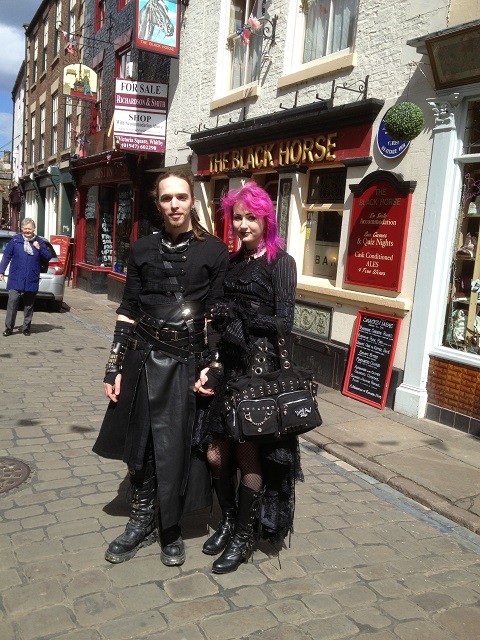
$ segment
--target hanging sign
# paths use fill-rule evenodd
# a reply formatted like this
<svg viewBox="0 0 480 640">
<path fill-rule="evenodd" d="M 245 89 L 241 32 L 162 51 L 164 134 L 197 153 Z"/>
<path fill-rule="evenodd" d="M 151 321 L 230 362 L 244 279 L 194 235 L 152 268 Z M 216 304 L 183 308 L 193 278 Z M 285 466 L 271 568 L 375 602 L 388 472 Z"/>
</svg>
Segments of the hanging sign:
<svg viewBox="0 0 480 640">
<path fill-rule="evenodd" d="M 375 407 L 383 409 L 385 405 L 393 366 L 393 360 L 398 338 L 401 320 L 399 318 L 367 312 L 359 311 L 357 317 L 343 390 L 343 394 Z"/>
<path fill-rule="evenodd" d="M 416 185 L 414 181 L 401 181 L 392 173 L 384 171 L 376 171 L 366 176 L 358 185 L 349 186 L 354 195 L 352 208 L 345 275 L 345 283 L 400 292 L 404 262 L 412 193 Z"/>
<path fill-rule="evenodd" d="M 135 43 L 136 47 L 169 56 L 178 57 L 179 47 L 180 19 L 180 0 L 135 0 L 136 4 L 136 24 Z"/>
<path fill-rule="evenodd" d="M 114 134 L 115 144 L 117 148 L 131 151 L 164 153 L 165 149 L 167 102 L 168 85 L 163 84 L 121 79 L 116 79 L 114 123 Z"/>
<path fill-rule="evenodd" d="M 377 145 L 380 152 L 385 158 L 397 158 L 407 150 L 410 144 L 410 141 L 397 141 L 391 138 L 387 133 L 384 124 L 385 115 L 381 120 L 377 135 Z"/>
<path fill-rule="evenodd" d="M 95 71 L 89 67 L 80 63 L 67 65 L 64 69 L 63 76 L 63 94 L 72 97 L 83 100 L 87 100 L 93 102 L 97 102 L 97 75 Z"/>
</svg>

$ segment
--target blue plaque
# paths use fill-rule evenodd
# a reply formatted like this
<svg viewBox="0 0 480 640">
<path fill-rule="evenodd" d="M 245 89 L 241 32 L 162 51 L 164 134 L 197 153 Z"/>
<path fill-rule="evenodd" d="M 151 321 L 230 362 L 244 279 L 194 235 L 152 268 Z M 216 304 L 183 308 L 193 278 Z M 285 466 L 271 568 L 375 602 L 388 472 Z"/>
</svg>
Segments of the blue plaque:
<svg viewBox="0 0 480 640">
<path fill-rule="evenodd" d="M 397 158 L 406 151 L 410 143 L 409 141 L 397 141 L 391 138 L 387 133 L 384 124 L 385 115 L 380 123 L 377 135 L 377 143 L 380 153 L 387 158 Z"/>
</svg>

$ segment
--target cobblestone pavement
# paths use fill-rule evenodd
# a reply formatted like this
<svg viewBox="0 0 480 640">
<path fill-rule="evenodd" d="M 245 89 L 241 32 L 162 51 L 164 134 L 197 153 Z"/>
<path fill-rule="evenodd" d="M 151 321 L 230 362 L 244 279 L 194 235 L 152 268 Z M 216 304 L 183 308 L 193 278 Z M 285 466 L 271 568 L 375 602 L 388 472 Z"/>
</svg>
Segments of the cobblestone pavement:
<svg viewBox="0 0 480 640">
<path fill-rule="evenodd" d="M 251 561 L 232 574 L 223 576 L 210 573 L 211 558 L 200 553 L 210 519 L 214 522 L 219 513 L 202 512 L 183 521 L 188 559 L 181 568 L 167 568 L 160 563 L 157 544 L 141 550 L 133 560 L 115 567 L 102 558 L 108 542 L 122 531 L 126 520 L 125 492 L 127 484 L 124 464 L 99 458 L 90 451 L 106 406 L 100 379 L 111 341 L 115 304 L 105 303 L 102 315 L 83 298 L 83 314 L 72 306 L 71 311 L 53 315 L 38 307 L 30 339 L 19 334 L 1 339 L 2 381 L 0 413 L 0 455 L 21 460 L 31 467 L 31 476 L 17 488 L 0 495 L 0 640 L 168 640 L 223 640 L 247 638 L 254 640 L 328 640 L 359 638 L 371 640 L 478 640 L 480 625 L 480 537 L 308 442 L 302 441 L 302 452 L 305 480 L 297 489 L 295 534 L 277 558 L 262 544 Z"/>
</svg>

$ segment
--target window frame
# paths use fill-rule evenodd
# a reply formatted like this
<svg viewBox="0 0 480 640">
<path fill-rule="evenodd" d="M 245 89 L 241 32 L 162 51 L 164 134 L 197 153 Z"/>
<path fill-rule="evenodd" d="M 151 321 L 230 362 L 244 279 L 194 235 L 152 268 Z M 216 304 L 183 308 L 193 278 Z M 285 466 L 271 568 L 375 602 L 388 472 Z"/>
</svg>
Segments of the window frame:
<svg viewBox="0 0 480 640">
<path fill-rule="evenodd" d="M 40 161 L 44 160 L 45 156 L 45 142 L 46 120 L 46 107 L 45 103 L 40 105 L 40 130 L 39 141 L 38 156 L 38 160 Z"/>
<path fill-rule="evenodd" d="M 106 18 L 106 6 L 105 0 L 95 0 L 95 6 L 94 29 L 95 34 L 104 27 Z"/>
<path fill-rule="evenodd" d="M 30 165 L 34 166 L 35 162 L 35 145 L 36 123 L 36 112 L 35 110 L 30 113 L 30 148 L 29 157 Z"/>
<path fill-rule="evenodd" d="M 60 29 L 62 22 L 62 0 L 56 0 L 55 11 L 55 29 L 56 31 L 54 41 L 54 59 L 58 56 L 60 52 L 60 48 L 61 38 Z"/>
<path fill-rule="evenodd" d="M 115 61 L 115 77 L 118 79 L 126 79 L 126 68 L 128 63 L 132 62 L 132 50 L 130 44 L 129 44 L 116 52 Z M 122 68 L 124 74 L 122 76 Z"/>
<path fill-rule="evenodd" d="M 37 80 L 38 68 L 38 31 L 34 37 L 33 45 L 32 64 L 32 85 L 36 84 Z"/>
<path fill-rule="evenodd" d="M 41 70 L 42 74 L 46 71 L 47 67 L 48 49 L 48 40 L 49 30 L 48 15 L 43 22 L 43 38 L 42 59 Z"/>
<path fill-rule="evenodd" d="M 63 133 L 63 146 L 64 150 L 71 150 L 71 145 L 72 121 L 73 105 L 70 98 L 67 96 L 65 96 L 64 122 Z"/>
<path fill-rule="evenodd" d="M 56 92 L 52 94 L 51 126 L 50 153 L 51 157 L 57 154 L 58 146 L 58 117 L 59 95 L 57 90 Z"/>
</svg>

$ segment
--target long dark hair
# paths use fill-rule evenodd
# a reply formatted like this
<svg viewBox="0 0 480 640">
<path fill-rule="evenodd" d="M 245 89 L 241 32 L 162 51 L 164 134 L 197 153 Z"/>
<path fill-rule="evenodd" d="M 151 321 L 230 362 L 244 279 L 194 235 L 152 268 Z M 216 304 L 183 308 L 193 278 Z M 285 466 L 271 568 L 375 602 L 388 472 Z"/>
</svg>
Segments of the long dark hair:
<svg viewBox="0 0 480 640">
<path fill-rule="evenodd" d="M 174 177 L 185 181 L 188 185 L 192 199 L 194 199 L 194 187 L 193 176 L 182 171 L 170 170 L 159 174 L 156 180 L 154 189 L 152 193 L 158 211 L 161 212 L 160 205 L 158 198 L 158 187 L 160 183 L 167 178 Z M 192 206 L 191 213 L 192 230 L 196 239 L 204 240 L 208 231 L 200 224 L 200 220 L 196 209 Z M 161 228 L 164 228 L 164 220 L 162 215 L 161 218 Z"/>
</svg>

